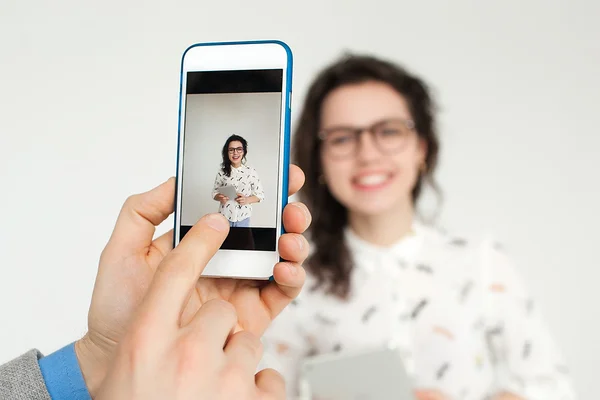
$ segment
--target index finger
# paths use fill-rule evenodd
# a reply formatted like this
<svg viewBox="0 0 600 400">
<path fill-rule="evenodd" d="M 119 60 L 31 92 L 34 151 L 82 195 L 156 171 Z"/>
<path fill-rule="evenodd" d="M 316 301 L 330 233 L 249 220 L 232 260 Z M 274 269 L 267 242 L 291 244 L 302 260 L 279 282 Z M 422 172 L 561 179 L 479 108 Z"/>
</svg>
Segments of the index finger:
<svg viewBox="0 0 600 400">
<path fill-rule="evenodd" d="M 229 225 L 224 217 L 220 214 L 209 214 L 200 219 L 185 236 L 176 248 L 165 257 L 158 267 L 148 292 L 145 304 L 150 311 L 146 310 L 146 314 L 159 316 L 161 322 L 176 323 L 178 326 L 181 313 L 189 298 L 189 295 L 207 264 L 221 246 L 229 231 Z"/>
</svg>

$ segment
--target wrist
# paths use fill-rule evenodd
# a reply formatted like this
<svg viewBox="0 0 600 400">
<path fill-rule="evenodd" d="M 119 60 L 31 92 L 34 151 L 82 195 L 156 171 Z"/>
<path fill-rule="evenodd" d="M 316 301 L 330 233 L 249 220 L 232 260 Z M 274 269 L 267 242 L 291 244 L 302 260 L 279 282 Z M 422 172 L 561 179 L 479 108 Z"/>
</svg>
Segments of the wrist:
<svg viewBox="0 0 600 400">
<path fill-rule="evenodd" d="M 87 333 L 83 338 L 75 342 L 74 349 L 86 386 L 91 397 L 94 398 L 98 391 L 106 375 L 108 367 L 108 357 L 90 338 Z"/>
</svg>

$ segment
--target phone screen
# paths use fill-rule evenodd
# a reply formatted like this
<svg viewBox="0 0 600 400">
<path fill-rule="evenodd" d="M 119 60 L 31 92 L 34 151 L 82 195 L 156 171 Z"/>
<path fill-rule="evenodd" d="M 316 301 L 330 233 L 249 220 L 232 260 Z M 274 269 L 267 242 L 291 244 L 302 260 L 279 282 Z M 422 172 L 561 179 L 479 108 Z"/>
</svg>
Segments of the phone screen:
<svg viewBox="0 0 600 400">
<path fill-rule="evenodd" d="M 196 222 L 206 214 L 219 212 L 229 221 L 230 231 L 220 250 L 275 251 L 282 192 L 280 180 L 282 164 L 281 141 L 284 69 L 256 69 L 254 70 L 194 71 L 185 72 L 185 112 L 180 181 L 181 186 L 179 240 L 183 238 Z"/>
</svg>

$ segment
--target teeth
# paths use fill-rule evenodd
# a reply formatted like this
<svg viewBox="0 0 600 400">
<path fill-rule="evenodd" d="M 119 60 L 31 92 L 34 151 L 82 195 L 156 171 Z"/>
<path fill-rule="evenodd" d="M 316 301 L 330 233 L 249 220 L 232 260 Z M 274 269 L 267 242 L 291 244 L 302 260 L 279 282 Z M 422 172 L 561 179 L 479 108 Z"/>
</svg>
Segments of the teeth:
<svg viewBox="0 0 600 400">
<path fill-rule="evenodd" d="M 376 174 L 372 175 L 368 175 L 362 176 L 361 177 L 357 179 L 357 183 L 361 185 L 377 185 L 382 183 L 386 181 L 388 177 L 386 174 Z"/>
</svg>

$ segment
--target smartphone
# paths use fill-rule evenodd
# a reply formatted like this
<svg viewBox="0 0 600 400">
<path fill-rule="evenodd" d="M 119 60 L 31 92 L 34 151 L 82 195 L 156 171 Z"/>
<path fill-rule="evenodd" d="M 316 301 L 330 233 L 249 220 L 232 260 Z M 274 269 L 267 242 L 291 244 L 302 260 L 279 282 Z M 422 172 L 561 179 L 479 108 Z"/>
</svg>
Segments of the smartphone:
<svg viewBox="0 0 600 400">
<path fill-rule="evenodd" d="M 280 260 L 278 253 L 278 240 L 283 232 L 282 213 L 288 199 L 288 179 L 292 77 L 292 52 L 284 42 L 274 41 L 203 43 L 190 46 L 183 54 L 181 68 L 174 233 L 174 246 L 177 246 L 197 221 L 206 214 L 219 212 L 230 222 L 230 232 L 221 247 L 205 268 L 202 276 L 265 280 L 271 278 L 274 265 Z"/>
</svg>

